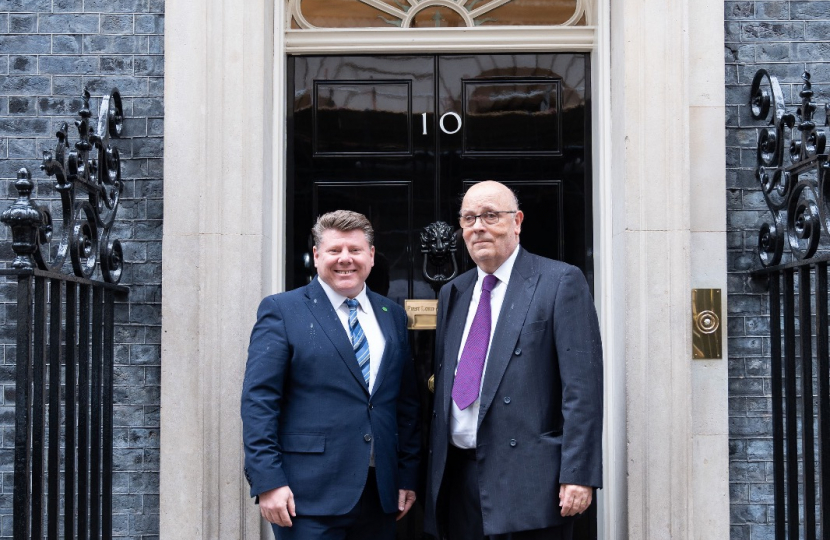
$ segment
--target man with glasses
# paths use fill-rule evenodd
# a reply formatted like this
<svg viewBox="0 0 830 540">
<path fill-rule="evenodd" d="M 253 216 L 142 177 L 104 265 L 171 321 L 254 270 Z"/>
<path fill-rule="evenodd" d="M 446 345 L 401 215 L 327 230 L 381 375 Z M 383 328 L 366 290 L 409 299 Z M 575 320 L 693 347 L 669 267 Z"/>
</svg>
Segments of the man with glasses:
<svg viewBox="0 0 830 540">
<path fill-rule="evenodd" d="M 528 253 L 518 245 L 524 215 L 512 190 L 497 182 L 487 181 L 472 186 L 463 197 L 460 219 L 465 244 L 476 267 L 443 287 L 439 295 L 435 365 L 435 396 L 427 483 L 425 529 L 442 540 L 555 540 L 572 538 L 574 516 L 585 512 L 602 480 L 602 352 L 597 317 L 586 281 L 579 268 Z"/>
</svg>

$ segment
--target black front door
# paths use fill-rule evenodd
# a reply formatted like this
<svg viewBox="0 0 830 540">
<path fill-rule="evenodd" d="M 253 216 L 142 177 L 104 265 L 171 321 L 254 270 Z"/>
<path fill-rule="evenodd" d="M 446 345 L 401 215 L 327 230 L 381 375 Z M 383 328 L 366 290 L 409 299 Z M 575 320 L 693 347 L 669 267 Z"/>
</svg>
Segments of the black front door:
<svg viewBox="0 0 830 540">
<path fill-rule="evenodd" d="M 367 215 L 375 229 L 376 264 L 367 282 L 370 288 L 402 304 L 407 299 L 435 299 L 435 292 L 423 274 L 420 232 L 435 221 L 446 221 L 456 232 L 460 197 L 470 184 L 489 179 L 506 183 L 516 192 L 525 215 L 520 244 L 529 251 L 579 266 L 592 284 L 590 97 L 589 58 L 587 54 L 469 54 L 465 55 L 373 56 L 297 56 L 288 59 L 288 156 L 286 289 L 305 285 L 314 275 L 310 229 L 319 215 L 337 209 L 350 209 Z M 410 335 L 424 397 L 425 415 L 432 409 L 425 383 L 432 371 L 432 331 L 415 331 Z M 459 240 L 458 262 L 461 272 L 473 266 Z M 402 535 L 405 539 L 421 537 L 415 518 Z M 593 518 L 588 533 L 580 538 L 595 538 Z"/>
</svg>

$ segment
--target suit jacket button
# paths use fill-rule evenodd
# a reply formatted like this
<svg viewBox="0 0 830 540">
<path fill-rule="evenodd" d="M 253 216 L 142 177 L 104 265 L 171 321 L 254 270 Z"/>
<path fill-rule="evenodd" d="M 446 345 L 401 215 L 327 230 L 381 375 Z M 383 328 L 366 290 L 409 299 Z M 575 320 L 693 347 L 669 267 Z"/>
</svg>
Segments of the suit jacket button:
<svg viewBox="0 0 830 540">
<path fill-rule="evenodd" d="M 511 439 L 509 444 L 510 444 L 511 447 L 515 447 L 517 444 L 517 443 L 516 439 Z"/>
<path fill-rule="evenodd" d="M 369 410 L 372 410 L 373 408 L 373 404 L 371 403 L 370 402 L 368 406 Z"/>
<path fill-rule="evenodd" d="M 520 355 L 522 351 L 521 348 L 516 348 L 514 351 L 514 355 Z"/>
<path fill-rule="evenodd" d="M 433 418 L 437 418 L 437 412 L 435 411 L 434 410 L 432 414 Z"/>
<path fill-rule="evenodd" d="M 505 404 L 509 404 L 511 402 L 511 398 L 509 396 L 505 396 L 503 400 Z"/>
<path fill-rule="evenodd" d="M 368 442 L 367 443 L 372 441 L 372 436 L 369 434 L 365 434 L 364 437 L 364 441 Z"/>
</svg>

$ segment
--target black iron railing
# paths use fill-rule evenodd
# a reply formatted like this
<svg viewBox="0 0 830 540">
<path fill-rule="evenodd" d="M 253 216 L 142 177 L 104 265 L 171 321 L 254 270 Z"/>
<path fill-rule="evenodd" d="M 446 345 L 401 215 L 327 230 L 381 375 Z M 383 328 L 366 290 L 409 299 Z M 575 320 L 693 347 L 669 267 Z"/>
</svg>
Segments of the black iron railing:
<svg viewBox="0 0 830 540">
<path fill-rule="evenodd" d="M 120 95 L 116 89 L 102 99 L 97 131 L 90 124 L 89 93 L 84 91 L 84 105 L 75 124 L 79 139 L 71 150 L 66 122 L 59 128 L 55 152 L 44 152 L 42 169 L 56 180 L 54 187 L 60 197 L 61 216 L 54 220 L 48 206 L 35 204 L 30 171 L 21 168 L 15 185 L 20 196 L 0 217 L 12 230 L 14 261 L 0 275 L 17 282 L 16 326 L 16 370 L 13 535 L 16 540 L 48 538 L 108 539 L 112 537 L 114 311 L 116 296 L 126 297 L 128 288 L 118 285 L 122 270 L 122 251 L 119 241 L 110 238 L 122 190 L 119 153 L 108 141 L 120 135 L 123 121 Z M 102 280 L 91 279 L 99 267 Z"/>
<path fill-rule="evenodd" d="M 58 530 L 65 531 L 64 538 L 112 538 L 112 510 L 114 303 L 116 296 L 127 292 L 126 287 L 34 269 L 0 271 L 0 275 L 9 276 L 17 280 L 17 311 L 14 492 L 14 539 L 39 538 L 58 538 Z"/>
<path fill-rule="evenodd" d="M 814 261 L 793 263 L 756 273 L 766 275 L 769 281 L 770 319 L 770 356 L 772 412 L 774 507 L 775 538 L 794 540 L 802 537 L 808 540 L 827 539 L 830 506 L 824 503 L 830 491 L 830 372 L 830 337 L 828 333 L 828 256 L 823 256 Z"/>
<path fill-rule="evenodd" d="M 764 70 L 758 70 L 752 84 L 750 103 L 753 117 L 758 120 L 769 118 L 769 126 L 761 129 L 758 138 L 756 175 L 772 216 L 772 222 L 762 225 L 759 238 L 759 255 L 764 269 L 752 273 L 754 277 L 768 279 L 769 287 L 774 501 L 775 540 L 830 538 L 830 504 L 825 503 L 830 494 L 830 344 L 828 306 L 828 265 L 830 254 L 820 251 L 823 232 L 830 234 L 830 172 L 824 132 L 816 128 L 810 75 L 805 72 L 800 96 L 803 101 L 795 114 L 787 113 L 779 81 Z M 782 264 L 787 246 L 792 261 Z M 825 106 L 825 116 L 830 120 L 830 107 Z"/>
</svg>

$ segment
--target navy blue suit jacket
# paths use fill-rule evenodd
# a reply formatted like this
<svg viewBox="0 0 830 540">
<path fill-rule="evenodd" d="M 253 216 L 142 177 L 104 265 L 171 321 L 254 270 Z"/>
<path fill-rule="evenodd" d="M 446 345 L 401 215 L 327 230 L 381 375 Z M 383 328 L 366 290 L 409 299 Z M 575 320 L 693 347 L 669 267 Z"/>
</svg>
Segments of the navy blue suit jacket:
<svg viewBox="0 0 830 540">
<path fill-rule="evenodd" d="M 602 349 L 596 313 L 587 283 L 577 267 L 528 253 L 521 247 L 513 268 L 490 347 L 480 399 L 476 454 L 485 536 L 562 525 L 558 496 L 560 483 L 602 487 Z M 451 394 L 456 364 L 470 301 L 477 278 L 475 268 L 442 287 L 439 296 L 435 366 L 435 393 L 425 507 L 425 531 L 441 536 L 443 524 L 439 523 L 438 495 L 445 473 L 449 441 Z"/>
<path fill-rule="evenodd" d="M 413 363 L 408 342 L 405 311 L 391 300 L 367 290 L 373 310 L 386 341 L 383 357 L 371 395 L 361 373 L 349 338 L 320 283 L 316 279 L 307 286 L 265 298 L 260 305 L 250 341 L 241 405 L 245 451 L 245 474 L 251 486 L 251 497 L 286 484 L 293 490 L 297 515 L 323 516 L 344 514 L 354 507 L 363 491 L 368 474 L 371 447 L 374 443 L 376 477 L 383 511 L 387 513 L 397 512 L 398 489 L 416 489 L 419 446 L 418 406 Z"/>
</svg>

